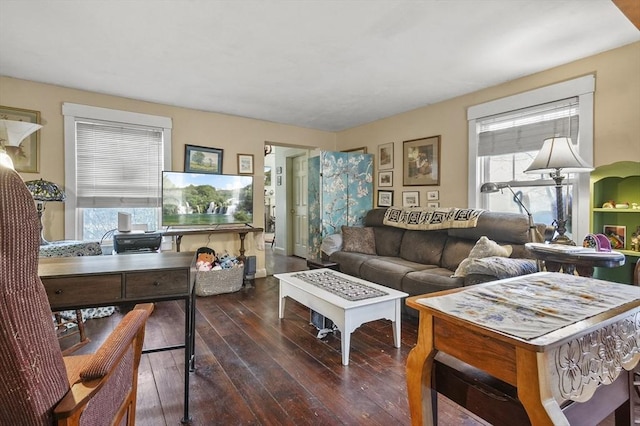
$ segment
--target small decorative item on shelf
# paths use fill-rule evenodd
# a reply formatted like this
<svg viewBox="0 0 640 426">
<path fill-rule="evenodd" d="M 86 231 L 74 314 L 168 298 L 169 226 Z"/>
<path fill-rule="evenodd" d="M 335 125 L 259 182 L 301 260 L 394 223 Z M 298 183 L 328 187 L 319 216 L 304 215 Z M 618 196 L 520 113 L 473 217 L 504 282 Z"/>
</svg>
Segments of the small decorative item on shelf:
<svg viewBox="0 0 640 426">
<path fill-rule="evenodd" d="M 605 235 L 601 234 L 588 234 L 583 241 L 583 247 L 588 248 L 593 248 L 599 252 L 611 252 L 611 244 L 609 240 Z"/>
<path fill-rule="evenodd" d="M 616 203 L 615 206 L 616 209 L 628 209 L 629 207 L 629 203 L 625 202 L 623 203 Z"/>
<path fill-rule="evenodd" d="M 605 225 L 603 229 L 606 236 L 609 240 L 611 244 L 611 249 L 618 249 L 625 250 L 626 230 L 626 226 L 609 225 Z"/>
<path fill-rule="evenodd" d="M 606 202 L 602 205 L 602 208 L 615 208 L 615 202 L 612 200 L 610 200 Z"/>
</svg>

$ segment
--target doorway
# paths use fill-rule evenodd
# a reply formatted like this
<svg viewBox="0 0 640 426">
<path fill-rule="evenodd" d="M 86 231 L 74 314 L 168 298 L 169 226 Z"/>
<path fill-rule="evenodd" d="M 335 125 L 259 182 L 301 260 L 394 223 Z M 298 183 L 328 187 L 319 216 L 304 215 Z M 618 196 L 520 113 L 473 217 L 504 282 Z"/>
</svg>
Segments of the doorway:
<svg viewBox="0 0 640 426">
<path fill-rule="evenodd" d="M 307 177 L 308 169 L 308 160 L 310 151 L 308 148 L 284 146 L 268 142 L 269 149 L 265 149 L 265 153 L 269 152 L 265 157 L 265 167 L 270 167 L 271 173 L 271 187 L 265 186 L 265 208 L 271 209 L 271 216 L 275 226 L 275 236 L 272 250 L 277 254 L 307 258 L 308 225 L 308 181 Z"/>
</svg>

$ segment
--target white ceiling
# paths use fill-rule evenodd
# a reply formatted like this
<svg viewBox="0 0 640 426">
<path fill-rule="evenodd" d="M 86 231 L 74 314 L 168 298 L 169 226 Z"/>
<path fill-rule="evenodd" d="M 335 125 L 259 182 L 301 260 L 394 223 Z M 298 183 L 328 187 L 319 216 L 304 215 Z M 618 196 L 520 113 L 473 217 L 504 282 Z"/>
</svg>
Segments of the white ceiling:
<svg viewBox="0 0 640 426">
<path fill-rule="evenodd" d="M 330 131 L 345 129 L 485 88 L 640 40 L 640 32 L 610 0 L 369 0 L 316 1 L 238 0 L 233 1 L 197 0 L 0 0 L 0 75 L 171 105 L 242 116 Z"/>
</svg>

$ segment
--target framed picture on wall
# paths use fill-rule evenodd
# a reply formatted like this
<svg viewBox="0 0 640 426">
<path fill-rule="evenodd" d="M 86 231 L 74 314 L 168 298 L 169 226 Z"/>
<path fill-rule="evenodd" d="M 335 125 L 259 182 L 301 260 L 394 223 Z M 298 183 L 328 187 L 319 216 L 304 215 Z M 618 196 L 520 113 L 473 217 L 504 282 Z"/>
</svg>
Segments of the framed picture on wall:
<svg viewBox="0 0 640 426">
<path fill-rule="evenodd" d="M 394 165 L 393 148 L 393 142 L 384 144 L 378 146 L 378 170 L 393 169 Z"/>
<path fill-rule="evenodd" d="M 403 143 L 403 186 L 427 186 L 440 185 L 440 142 L 441 138 L 439 135 L 430 137 L 405 141 Z"/>
<path fill-rule="evenodd" d="M 393 185 L 393 172 L 391 171 L 380 171 L 378 174 L 378 187 L 392 187 Z"/>
<path fill-rule="evenodd" d="M 391 207 L 393 204 L 393 191 L 385 190 L 378 190 L 378 198 L 377 203 L 378 207 Z"/>
<path fill-rule="evenodd" d="M 253 162 L 254 158 L 252 154 L 237 154 L 238 168 L 238 174 L 254 174 L 254 169 Z"/>
<path fill-rule="evenodd" d="M 419 207 L 420 205 L 419 195 L 419 191 L 403 191 L 402 196 L 402 206 L 405 207 Z"/>
<path fill-rule="evenodd" d="M 184 172 L 192 172 L 216 174 L 222 174 L 222 166 L 223 150 L 221 149 L 190 145 L 185 145 L 185 161 Z"/>
<path fill-rule="evenodd" d="M 19 172 L 34 173 L 39 173 L 40 157 L 40 130 L 33 133 L 20 142 L 19 146 L 6 146 L 6 151 L 13 163 L 15 170 Z M 38 111 L 15 108 L 4 106 L 0 106 L 0 119 L 19 121 L 36 124 L 40 124 L 40 112 Z"/>
</svg>

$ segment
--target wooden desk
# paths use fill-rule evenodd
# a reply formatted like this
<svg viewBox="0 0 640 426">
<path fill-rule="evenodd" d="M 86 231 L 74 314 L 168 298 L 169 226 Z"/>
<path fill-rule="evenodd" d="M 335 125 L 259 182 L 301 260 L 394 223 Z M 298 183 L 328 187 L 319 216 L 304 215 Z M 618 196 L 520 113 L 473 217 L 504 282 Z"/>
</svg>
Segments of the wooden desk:
<svg viewBox="0 0 640 426">
<path fill-rule="evenodd" d="M 417 345 L 410 352 L 407 362 L 407 383 L 412 425 L 432 425 L 434 417 L 431 395 L 428 391 L 432 386 L 432 369 L 436 352 L 441 351 L 453 356 L 517 388 L 517 394 L 533 425 L 570 425 L 560 408 L 560 404 L 568 400 L 582 402 L 589 400 L 599 385 L 609 383 L 618 377 L 622 368 L 629 371 L 640 361 L 640 288 L 620 284 L 608 283 L 631 295 L 626 303 L 533 338 L 521 338 L 484 326 L 449 309 L 442 310 L 420 303 L 419 299 L 429 300 L 459 293 L 475 301 L 472 288 L 486 290 L 489 286 L 505 282 L 521 283 L 525 276 L 505 280 L 407 298 L 407 305 L 419 311 L 420 319 Z M 570 278 L 565 274 L 537 273 L 525 277 L 550 280 L 561 289 Z M 591 280 L 583 277 L 575 277 L 570 280 Z M 583 371 L 588 377 L 581 377 Z M 534 327 L 539 322 L 533 320 Z M 574 282 L 565 285 L 573 286 Z"/>
<path fill-rule="evenodd" d="M 44 285 L 52 310 L 62 310 L 130 303 L 154 302 L 183 299 L 185 303 L 185 344 L 145 350 L 144 353 L 178 349 L 184 349 L 185 374 L 184 381 L 184 411 L 183 424 L 190 423 L 189 408 L 189 373 L 194 370 L 195 356 L 195 294 L 194 289 L 195 267 L 195 253 L 157 253 L 58 258 L 40 258 L 39 263 L 39 275 Z"/>
<path fill-rule="evenodd" d="M 244 262 L 245 258 L 245 251 L 244 242 L 245 238 L 248 233 L 256 233 L 263 232 L 263 228 L 255 228 L 246 226 L 248 227 L 227 228 L 223 227 L 215 228 L 194 228 L 190 229 L 186 228 L 172 228 L 162 232 L 163 236 L 176 236 L 176 251 L 180 253 L 181 240 L 184 235 L 196 235 L 219 234 L 225 233 L 228 234 L 238 234 L 240 241 L 240 246 L 238 259 Z"/>
</svg>

